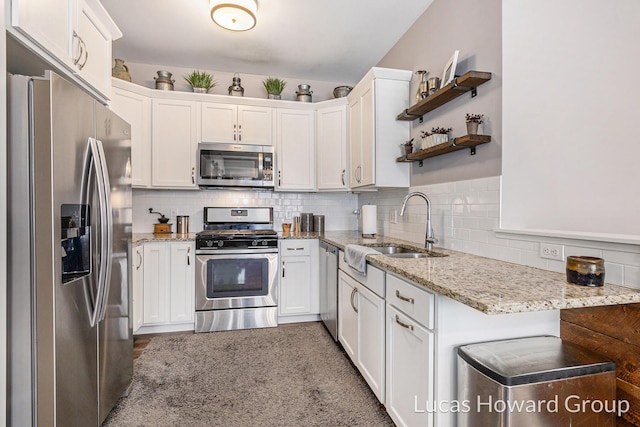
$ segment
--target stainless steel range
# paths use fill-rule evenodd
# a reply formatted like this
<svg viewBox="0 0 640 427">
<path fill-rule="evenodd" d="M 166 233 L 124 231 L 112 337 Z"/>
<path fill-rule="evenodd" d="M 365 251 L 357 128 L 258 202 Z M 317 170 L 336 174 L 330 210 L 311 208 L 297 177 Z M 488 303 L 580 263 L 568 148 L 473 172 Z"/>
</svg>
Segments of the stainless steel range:
<svg viewBox="0 0 640 427">
<path fill-rule="evenodd" d="M 204 212 L 204 231 L 196 234 L 196 311 L 195 332 L 203 332 L 272 327 L 277 326 L 277 299 L 278 241 L 277 233 L 273 229 L 273 213 L 272 208 L 205 207 Z"/>
</svg>

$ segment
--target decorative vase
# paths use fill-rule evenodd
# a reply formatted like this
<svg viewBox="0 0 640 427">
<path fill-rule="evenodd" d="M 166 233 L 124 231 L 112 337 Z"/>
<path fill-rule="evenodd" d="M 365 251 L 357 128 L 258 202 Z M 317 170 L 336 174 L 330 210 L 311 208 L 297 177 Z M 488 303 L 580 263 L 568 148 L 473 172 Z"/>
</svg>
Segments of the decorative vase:
<svg viewBox="0 0 640 427">
<path fill-rule="evenodd" d="M 467 129 L 467 133 L 470 135 L 474 135 L 478 134 L 478 129 L 479 123 L 475 122 L 467 122 L 466 125 Z"/>
<path fill-rule="evenodd" d="M 230 96 L 236 96 L 243 97 L 244 95 L 244 89 L 241 85 L 241 78 L 240 78 L 238 73 L 235 73 L 233 78 L 232 81 L 232 85 L 228 87 L 228 92 Z"/>
<path fill-rule="evenodd" d="M 127 66 L 124 64 L 124 60 L 115 58 L 115 65 L 112 69 L 112 76 L 116 78 L 131 82 L 131 77 Z"/>
<path fill-rule="evenodd" d="M 281 94 L 268 94 L 268 99 L 273 99 L 280 100 L 281 98 Z"/>
<path fill-rule="evenodd" d="M 196 93 L 208 93 L 209 88 L 192 87 L 193 92 Z"/>
</svg>

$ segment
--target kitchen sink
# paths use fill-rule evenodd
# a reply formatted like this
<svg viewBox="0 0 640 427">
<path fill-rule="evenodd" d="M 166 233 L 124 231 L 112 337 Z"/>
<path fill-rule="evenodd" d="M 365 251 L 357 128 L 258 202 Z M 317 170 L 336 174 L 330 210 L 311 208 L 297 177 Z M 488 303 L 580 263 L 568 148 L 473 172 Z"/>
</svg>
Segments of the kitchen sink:
<svg viewBox="0 0 640 427">
<path fill-rule="evenodd" d="M 420 258 L 435 257 L 446 256 L 446 254 L 442 254 L 437 252 L 429 251 L 425 250 L 413 249 L 400 246 L 384 245 L 379 246 L 366 246 L 377 251 L 386 256 L 397 258 L 412 258 L 416 259 Z"/>
</svg>

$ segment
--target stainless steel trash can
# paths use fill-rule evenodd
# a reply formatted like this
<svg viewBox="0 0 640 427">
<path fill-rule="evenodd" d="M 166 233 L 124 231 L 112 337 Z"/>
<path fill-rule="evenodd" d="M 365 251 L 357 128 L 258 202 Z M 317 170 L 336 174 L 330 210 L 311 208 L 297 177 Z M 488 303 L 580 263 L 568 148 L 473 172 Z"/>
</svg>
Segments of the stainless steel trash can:
<svg viewBox="0 0 640 427">
<path fill-rule="evenodd" d="M 471 427 L 502 426 L 506 427 L 533 426 L 545 427 L 554 426 L 615 426 L 616 414 L 619 409 L 616 394 L 615 364 L 582 348 L 552 336 L 541 336 L 464 345 L 458 348 L 458 397 L 461 409 L 458 413 L 458 427 Z"/>
</svg>

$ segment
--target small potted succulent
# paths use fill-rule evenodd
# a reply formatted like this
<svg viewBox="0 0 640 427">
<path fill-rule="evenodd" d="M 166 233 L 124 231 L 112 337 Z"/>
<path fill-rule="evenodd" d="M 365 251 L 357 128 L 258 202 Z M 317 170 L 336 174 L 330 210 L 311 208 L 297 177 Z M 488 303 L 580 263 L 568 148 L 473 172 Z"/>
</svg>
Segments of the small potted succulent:
<svg viewBox="0 0 640 427">
<path fill-rule="evenodd" d="M 473 114 L 467 113 L 466 116 L 466 120 L 467 132 L 469 135 L 473 135 L 478 134 L 478 125 L 482 123 L 483 121 L 483 115 L 481 114 Z"/>
<path fill-rule="evenodd" d="M 213 80 L 213 76 L 206 72 L 200 72 L 199 70 L 195 70 L 184 77 L 185 81 L 191 85 L 193 92 L 198 93 L 207 93 L 211 88 L 215 87 L 217 83 Z"/>
<path fill-rule="evenodd" d="M 413 141 L 414 139 L 413 138 L 409 140 L 404 142 L 405 143 L 400 144 L 401 148 L 403 151 L 403 155 L 405 155 L 405 156 L 412 153 L 413 151 Z"/>
<path fill-rule="evenodd" d="M 421 145 L 421 149 L 426 149 L 430 147 L 431 145 L 431 133 L 427 131 L 421 131 L 421 140 L 422 138 Z"/>
<path fill-rule="evenodd" d="M 281 79 L 269 77 L 262 82 L 268 94 L 268 99 L 281 99 L 281 94 L 286 85 L 287 82 Z"/>
</svg>

